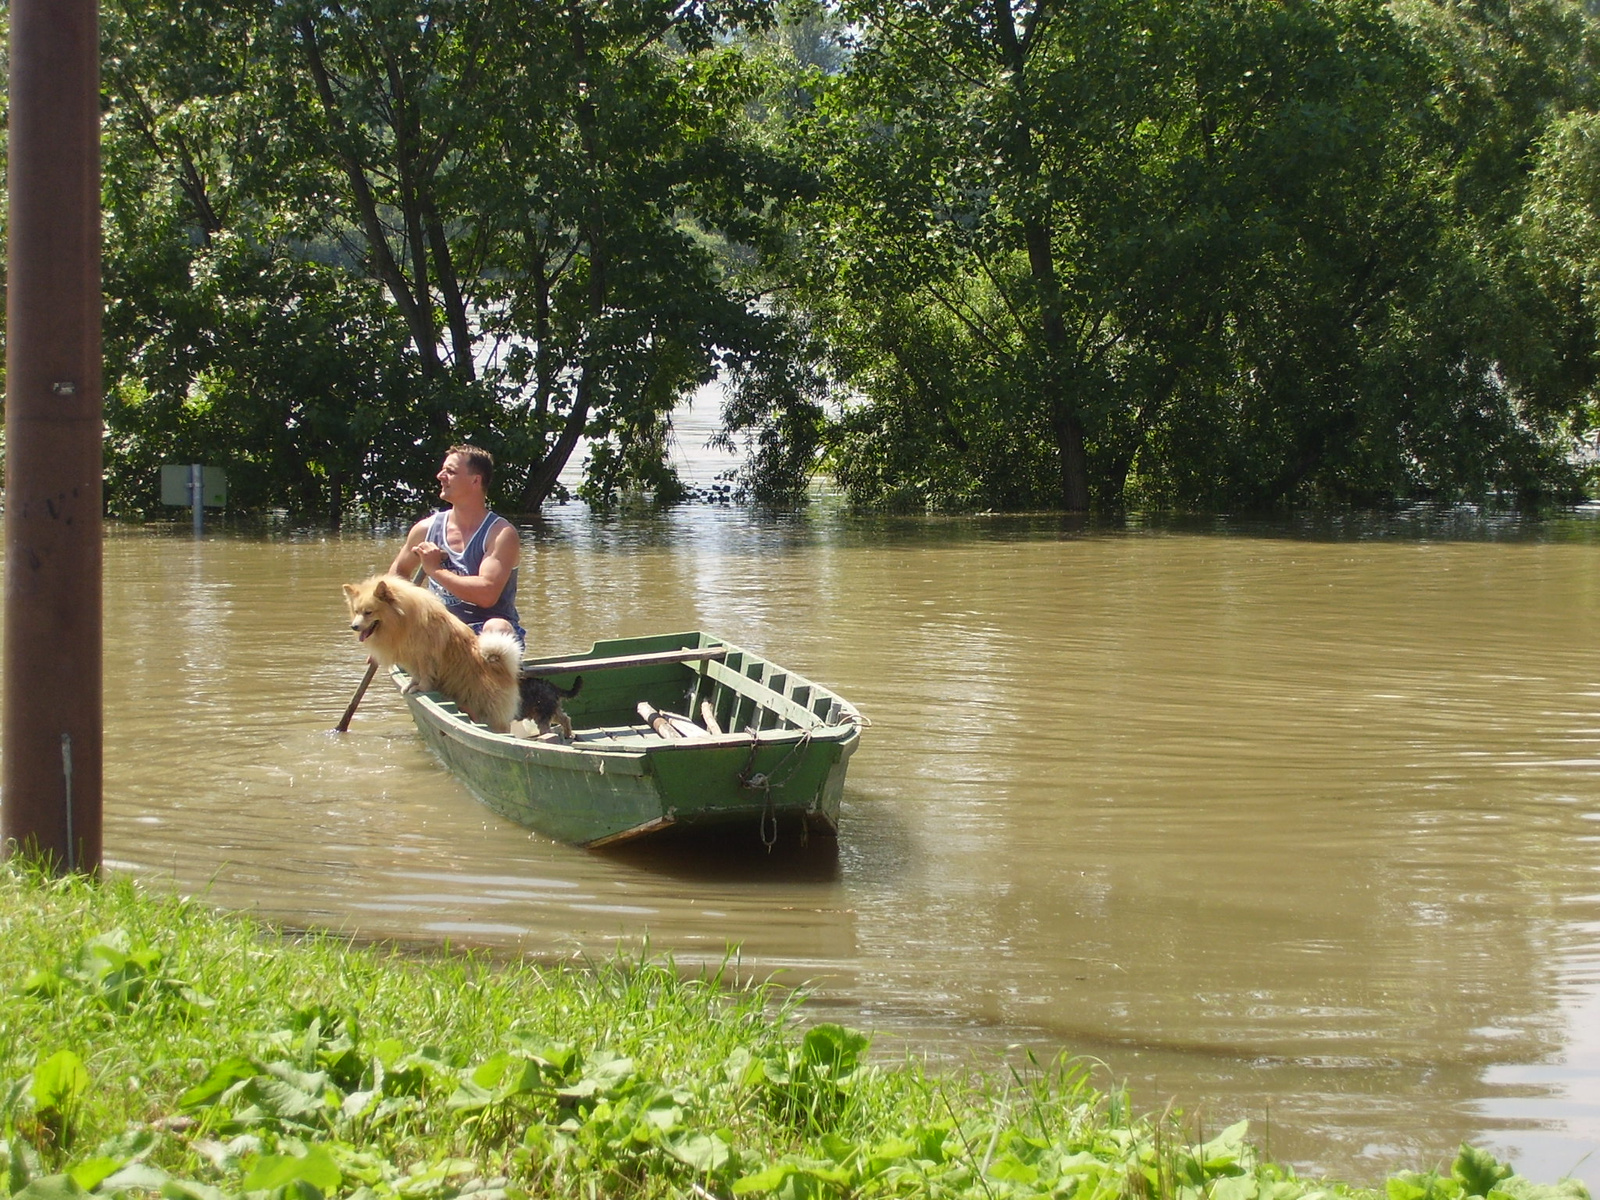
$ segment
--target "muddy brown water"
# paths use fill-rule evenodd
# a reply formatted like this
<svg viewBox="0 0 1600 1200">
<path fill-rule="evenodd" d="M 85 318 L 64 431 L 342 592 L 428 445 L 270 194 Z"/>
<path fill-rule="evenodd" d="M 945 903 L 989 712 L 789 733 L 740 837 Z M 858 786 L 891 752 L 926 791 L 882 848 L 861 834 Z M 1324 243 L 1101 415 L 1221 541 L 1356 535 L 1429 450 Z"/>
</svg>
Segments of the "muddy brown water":
<svg viewBox="0 0 1600 1200">
<path fill-rule="evenodd" d="M 703 627 L 837 689 L 874 721 L 851 767 L 838 845 L 735 845 L 597 854 L 553 844 L 489 813 L 427 755 L 392 689 L 375 685 L 347 736 L 330 735 L 363 664 L 345 629 L 339 586 L 388 562 L 399 534 L 254 533 L 110 528 L 106 548 L 106 853 L 109 867 L 285 922 L 410 941 L 486 945 L 547 960 L 639 950 L 716 964 L 735 946 L 742 968 L 812 988 L 813 1013 L 873 1031 L 882 1050 L 985 1068 L 1025 1052 L 1090 1056 L 1100 1083 L 1126 1082 L 1139 1109 L 1176 1105 L 1211 1129 L 1245 1116 L 1273 1157 L 1367 1182 L 1394 1166 L 1437 1166 L 1465 1139 L 1495 1148 L 1535 1179 L 1599 1177 L 1600 1030 L 1600 512 L 1526 523 L 1444 511 L 1295 526 L 1204 522 L 1083 530 L 1054 519 L 853 519 L 824 509 L 787 521 L 701 506 L 658 517 L 600 519 L 573 505 L 524 526 L 523 611 L 538 650 L 582 649 L 598 637 Z"/>
</svg>

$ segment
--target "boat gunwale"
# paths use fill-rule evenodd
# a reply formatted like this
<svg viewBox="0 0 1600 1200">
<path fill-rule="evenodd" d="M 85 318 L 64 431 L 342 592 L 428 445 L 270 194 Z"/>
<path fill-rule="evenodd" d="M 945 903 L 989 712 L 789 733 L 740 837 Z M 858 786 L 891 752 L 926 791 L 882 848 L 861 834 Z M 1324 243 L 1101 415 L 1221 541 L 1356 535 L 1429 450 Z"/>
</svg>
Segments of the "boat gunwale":
<svg viewBox="0 0 1600 1200">
<path fill-rule="evenodd" d="M 730 679 L 716 680 L 708 668 L 714 665 L 740 682 L 739 692 L 785 721 L 794 720 L 780 708 L 766 703 L 764 696 L 805 713 L 815 724 L 727 732 L 719 735 L 674 739 L 637 726 L 639 745 L 537 740 L 495 732 L 467 717 L 454 703 L 437 691 L 407 692 L 411 677 L 401 666 L 390 667 L 391 679 L 404 698 L 415 702 L 428 719 L 451 736 L 472 743 L 477 750 L 500 757 L 543 760 L 544 765 L 586 769 L 602 761 L 639 766 L 652 755 L 797 743 L 805 741 L 847 745 L 858 737 L 865 721 L 854 707 L 829 688 L 722 639 L 714 638 L 711 646 L 683 648 L 722 650 L 716 659 L 680 661 L 689 673 L 732 687 Z M 838 704 L 839 719 L 831 722 L 755 677 L 727 667 L 725 658 L 736 654 L 782 672 L 791 687 L 808 687 L 812 705 L 820 695 Z M 619 657 L 613 654 L 597 655 L 593 647 L 582 656 L 562 662 L 560 671 L 548 671 L 556 659 L 539 659 L 543 677 L 582 673 L 586 663 Z M 680 636 L 711 637 L 696 631 Z"/>
<path fill-rule="evenodd" d="M 392 668 L 391 674 L 403 697 L 419 704 L 434 723 L 448 729 L 459 737 L 481 743 L 480 749 L 498 751 L 501 757 L 552 756 L 577 760 L 602 757 L 638 760 L 655 754 L 731 748 L 748 749 L 754 741 L 761 746 L 804 742 L 844 743 L 859 735 L 861 726 L 856 721 L 841 721 L 812 728 L 775 728 L 690 738 L 666 738 L 652 731 L 633 734 L 643 745 L 608 744 L 592 741 L 560 742 L 526 738 L 507 733 L 497 733 L 470 719 L 440 692 L 405 692 L 409 678 L 401 668 Z"/>
</svg>

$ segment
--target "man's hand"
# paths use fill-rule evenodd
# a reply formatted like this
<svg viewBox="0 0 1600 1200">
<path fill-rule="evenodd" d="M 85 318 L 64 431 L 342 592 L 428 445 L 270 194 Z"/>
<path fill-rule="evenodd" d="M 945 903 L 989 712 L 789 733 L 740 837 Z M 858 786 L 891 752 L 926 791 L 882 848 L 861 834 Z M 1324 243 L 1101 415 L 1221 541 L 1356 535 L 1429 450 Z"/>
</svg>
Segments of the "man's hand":
<svg viewBox="0 0 1600 1200">
<path fill-rule="evenodd" d="M 447 563 L 447 554 L 445 549 L 429 541 L 422 541 L 412 548 L 425 572 L 429 574 L 442 568 Z"/>
</svg>

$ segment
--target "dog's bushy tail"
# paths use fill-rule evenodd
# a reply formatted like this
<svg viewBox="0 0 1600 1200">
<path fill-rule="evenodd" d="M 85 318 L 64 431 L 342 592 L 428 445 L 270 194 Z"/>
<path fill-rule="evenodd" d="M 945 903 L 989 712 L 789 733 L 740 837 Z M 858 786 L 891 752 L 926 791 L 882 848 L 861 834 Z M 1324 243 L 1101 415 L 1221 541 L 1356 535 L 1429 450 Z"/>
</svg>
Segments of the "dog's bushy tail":
<svg viewBox="0 0 1600 1200">
<path fill-rule="evenodd" d="M 515 677 L 520 667 L 522 648 L 515 635 L 505 632 L 489 631 L 478 636 L 478 647 L 485 660 L 502 665 Z"/>
</svg>

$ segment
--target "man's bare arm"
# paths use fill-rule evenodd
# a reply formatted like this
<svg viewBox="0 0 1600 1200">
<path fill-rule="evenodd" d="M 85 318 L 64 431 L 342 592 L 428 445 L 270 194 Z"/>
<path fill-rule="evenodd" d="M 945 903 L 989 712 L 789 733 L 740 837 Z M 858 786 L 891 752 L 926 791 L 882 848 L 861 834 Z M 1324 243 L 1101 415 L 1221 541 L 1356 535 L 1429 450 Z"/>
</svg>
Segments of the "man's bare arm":
<svg viewBox="0 0 1600 1200">
<path fill-rule="evenodd" d="M 417 549 L 423 543 L 431 518 L 425 518 L 414 525 L 409 532 L 405 543 L 388 569 L 388 573 L 410 579 L 422 563 Z"/>
</svg>

